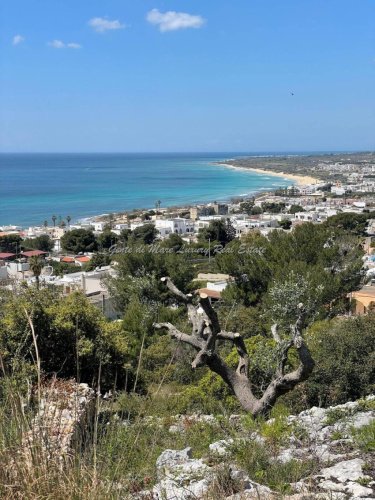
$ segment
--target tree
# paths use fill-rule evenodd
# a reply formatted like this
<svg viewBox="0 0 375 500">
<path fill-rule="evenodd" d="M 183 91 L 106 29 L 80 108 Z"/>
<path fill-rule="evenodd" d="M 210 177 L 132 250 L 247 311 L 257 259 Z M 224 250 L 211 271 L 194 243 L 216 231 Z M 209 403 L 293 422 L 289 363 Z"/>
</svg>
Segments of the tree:
<svg viewBox="0 0 375 500">
<path fill-rule="evenodd" d="M 138 227 L 133 231 L 132 236 L 133 240 L 147 245 L 152 243 L 156 240 L 158 233 L 157 229 L 155 228 L 154 224 L 145 224 L 143 225 Z"/>
<path fill-rule="evenodd" d="M 3 236 L 2 237 L 0 232 L 0 251 L 3 252 L 15 253 L 16 254 L 20 252 L 22 239 L 18 234 L 10 234 Z"/>
<path fill-rule="evenodd" d="M 164 247 L 172 249 L 177 252 L 178 251 L 183 247 L 184 243 L 184 242 L 180 235 L 179 235 L 175 233 L 171 233 L 168 237 L 168 238 L 164 240 L 162 244 L 163 246 Z"/>
<path fill-rule="evenodd" d="M 30 270 L 32 271 L 36 281 L 36 288 L 39 289 L 40 283 L 40 278 L 39 278 L 44 265 L 44 262 L 41 257 L 37 256 L 34 256 L 30 257 L 29 262 Z"/>
<path fill-rule="evenodd" d="M 283 220 L 279 221 L 279 225 L 282 229 L 287 230 L 291 229 L 292 223 L 289 219 L 281 219 Z"/>
<path fill-rule="evenodd" d="M 85 265 L 85 271 L 89 271 L 94 270 L 99 267 L 108 266 L 111 262 L 111 257 L 109 254 L 105 253 L 95 253 L 92 257 L 90 261 Z"/>
<path fill-rule="evenodd" d="M 25 310 L 32 321 L 37 339 L 41 367 L 43 376 L 52 376 L 57 373 L 60 378 L 76 378 L 80 381 L 95 384 L 101 374 L 100 386 L 102 390 L 113 389 L 115 383 L 123 387 L 125 376 L 124 365 L 128 357 L 128 341 L 119 323 L 106 321 L 98 308 L 91 304 L 82 293 L 75 292 L 66 297 L 61 296 L 56 290 L 28 288 L 20 294 L 7 297 L 3 302 L 0 311 L 0 349 L 2 353 L 2 370 L 8 374 L 21 372 L 21 366 L 28 368 L 28 373 L 34 366 L 34 356 L 30 328 Z M 22 379 L 22 383 L 26 384 L 28 380 Z"/>
<path fill-rule="evenodd" d="M 262 212 L 262 208 L 258 206 L 254 206 L 251 210 L 250 215 L 260 215 Z"/>
<path fill-rule="evenodd" d="M 246 214 L 251 215 L 253 207 L 254 207 L 254 203 L 249 201 L 245 201 L 245 202 L 240 203 L 240 210 L 241 212 L 245 212 Z"/>
<path fill-rule="evenodd" d="M 341 213 L 328 218 L 323 224 L 326 227 L 338 228 L 356 235 L 362 236 L 366 235 L 367 224 L 367 220 L 373 216 L 370 214 Z"/>
<path fill-rule="evenodd" d="M 233 227 L 229 219 L 225 220 L 215 220 L 211 221 L 208 227 L 203 229 L 198 235 L 198 239 L 202 241 L 206 241 L 217 242 L 224 246 L 228 243 L 233 240 L 235 236 L 235 232 Z"/>
<path fill-rule="evenodd" d="M 282 212 L 285 208 L 285 203 L 281 202 L 281 203 L 268 202 L 264 202 L 263 204 L 262 202 L 262 210 L 265 212 L 273 213 L 274 214 Z"/>
<path fill-rule="evenodd" d="M 299 205 L 293 204 L 289 209 L 289 214 L 294 214 L 298 212 L 303 212 L 305 211 L 301 205 Z"/>
<path fill-rule="evenodd" d="M 97 244 L 94 233 L 90 230 L 82 229 L 74 229 L 67 232 L 61 237 L 61 247 L 65 250 L 77 254 L 81 252 L 91 252 L 96 250 Z"/>
<path fill-rule="evenodd" d="M 249 377 L 249 365 L 250 361 L 245 342 L 240 334 L 222 330 L 217 314 L 206 294 L 200 293 L 198 304 L 194 304 L 193 297 L 180 291 L 168 277 L 163 277 L 162 281 L 179 300 L 186 305 L 189 320 L 192 325 L 192 334 L 187 334 L 178 330 L 172 323 L 154 323 L 155 329 L 166 330 L 171 337 L 192 347 L 197 353 L 192 363 L 192 369 L 205 366 L 220 376 L 233 392 L 244 410 L 250 413 L 255 417 L 268 414 L 279 397 L 287 393 L 310 376 L 315 364 L 310 352 L 303 339 L 302 333 L 308 324 L 313 302 L 309 296 L 309 284 L 302 281 L 296 283 L 290 282 L 275 288 L 275 313 L 281 313 L 282 329 L 290 331 L 288 337 L 283 336 L 279 329 L 279 325 L 275 323 L 271 329 L 273 338 L 278 348 L 278 361 L 274 376 L 260 398 L 254 396 L 254 388 Z M 218 352 L 218 345 L 220 341 L 228 341 L 232 343 L 237 351 L 238 359 L 237 369 L 233 368 L 226 363 Z M 295 348 L 299 362 L 297 367 L 287 372 L 289 350 Z M 301 298 L 306 298 L 307 305 L 297 301 Z M 292 320 L 293 321 L 288 327 L 284 326 Z"/>
<path fill-rule="evenodd" d="M 52 219 L 53 223 L 54 228 L 56 226 L 56 222 L 57 218 L 56 215 L 53 215 L 51 219 Z"/>
<path fill-rule="evenodd" d="M 108 250 L 109 249 L 118 242 L 119 238 L 119 237 L 116 233 L 112 232 L 110 228 L 108 226 L 97 238 L 97 243 L 99 248 L 102 249 Z"/>
<path fill-rule="evenodd" d="M 54 246 L 53 242 L 49 236 L 47 235 L 42 235 L 35 238 L 29 238 L 25 239 L 23 243 L 23 247 L 26 249 L 36 249 L 47 252 L 53 251 L 52 250 Z"/>
<path fill-rule="evenodd" d="M 68 226 L 69 227 L 70 227 L 71 217 L 68 215 L 66 218 Z"/>
</svg>

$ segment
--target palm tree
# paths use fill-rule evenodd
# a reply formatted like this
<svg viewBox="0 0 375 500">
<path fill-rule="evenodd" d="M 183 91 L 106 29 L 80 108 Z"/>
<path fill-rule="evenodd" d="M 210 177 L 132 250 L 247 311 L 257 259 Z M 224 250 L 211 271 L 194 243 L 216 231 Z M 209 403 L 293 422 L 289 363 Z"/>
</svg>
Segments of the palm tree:
<svg viewBox="0 0 375 500">
<path fill-rule="evenodd" d="M 48 226 L 48 222 L 46 219 L 43 224 L 43 225 L 46 229 Z"/>
<path fill-rule="evenodd" d="M 159 201 L 158 199 L 155 203 L 156 213 L 156 217 L 158 214 L 160 209 L 161 203 L 160 199 Z"/>
<path fill-rule="evenodd" d="M 66 218 L 68 225 L 69 228 L 70 226 L 71 216 L 70 218 L 69 214 Z"/>
<path fill-rule="evenodd" d="M 29 262 L 30 269 L 33 273 L 34 276 L 36 280 L 36 288 L 39 289 L 40 282 L 39 279 L 41 272 L 43 268 L 44 264 L 42 260 L 39 256 L 34 256 L 30 257 Z"/>
<path fill-rule="evenodd" d="M 56 226 L 56 222 L 57 218 L 56 215 L 53 215 L 52 218 L 54 228 Z"/>
</svg>

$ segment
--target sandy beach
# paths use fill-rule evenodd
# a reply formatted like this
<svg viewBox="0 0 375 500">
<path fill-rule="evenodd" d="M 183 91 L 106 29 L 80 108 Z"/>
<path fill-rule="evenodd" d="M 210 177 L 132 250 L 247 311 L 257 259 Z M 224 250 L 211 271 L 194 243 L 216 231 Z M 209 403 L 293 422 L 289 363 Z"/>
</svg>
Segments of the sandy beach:
<svg viewBox="0 0 375 500">
<path fill-rule="evenodd" d="M 319 179 L 309 176 L 297 175 L 288 173 L 280 172 L 276 172 L 272 170 L 267 170 L 255 168 L 241 167 L 225 163 L 219 163 L 219 165 L 224 166 L 235 169 L 242 170 L 253 171 L 253 172 L 269 176 L 282 177 L 294 181 L 297 185 L 302 186 L 307 185 L 319 183 Z"/>
</svg>

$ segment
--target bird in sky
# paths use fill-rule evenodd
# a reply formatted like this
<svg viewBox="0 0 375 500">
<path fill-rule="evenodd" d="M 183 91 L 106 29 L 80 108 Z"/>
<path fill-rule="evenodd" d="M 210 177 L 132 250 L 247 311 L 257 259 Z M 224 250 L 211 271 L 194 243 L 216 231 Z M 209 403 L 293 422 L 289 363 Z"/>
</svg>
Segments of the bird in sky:
<svg viewBox="0 0 375 500">
<path fill-rule="evenodd" d="M 294 93 L 292 92 L 289 93 L 293 96 L 294 96 Z"/>
</svg>

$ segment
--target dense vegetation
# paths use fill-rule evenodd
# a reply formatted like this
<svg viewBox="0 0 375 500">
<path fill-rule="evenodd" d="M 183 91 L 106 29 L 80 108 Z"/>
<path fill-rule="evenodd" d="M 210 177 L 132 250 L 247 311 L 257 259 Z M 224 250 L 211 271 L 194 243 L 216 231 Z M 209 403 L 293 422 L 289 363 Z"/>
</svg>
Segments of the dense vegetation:
<svg viewBox="0 0 375 500">
<path fill-rule="evenodd" d="M 326 406 L 362 397 L 374 391 L 375 370 L 374 345 L 375 315 L 357 318 L 341 317 L 350 310 L 348 293 L 359 288 L 363 282 L 361 237 L 364 230 L 360 225 L 340 219 L 320 225 L 306 224 L 299 226 L 292 232 L 274 231 L 267 238 L 255 231 L 242 240 L 234 239 L 230 225 L 214 224 L 202 234 L 198 243 L 187 248 L 179 236 L 175 235 L 155 246 L 155 235 L 150 227 L 116 238 L 118 252 L 111 256 L 118 274 L 107 282 L 121 315 L 121 321 L 111 322 L 80 293 L 61 298 L 59 290 L 24 288 L 16 295 L 3 290 L 0 295 L 0 406 L 4 424 L 0 429 L 1 454 L 18 433 L 8 422 L 16 422 L 17 405 L 30 398 L 30 389 L 40 377 L 74 378 L 105 391 L 111 390 L 116 396 L 109 404 L 103 404 L 100 414 L 103 419 L 117 415 L 136 423 L 130 430 L 117 426 L 98 428 L 94 448 L 89 447 L 80 465 L 65 482 L 77 485 L 75 474 L 80 475 L 81 488 L 90 490 L 91 486 L 83 478 L 94 463 L 100 463 L 101 471 L 109 481 L 118 480 L 122 474 L 133 476 L 135 489 L 140 489 L 152 481 L 154 460 L 162 449 L 172 445 L 170 435 L 164 430 L 136 427 L 144 415 L 156 415 L 166 418 L 173 414 L 198 412 L 228 415 L 232 412 L 242 412 L 238 402 L 223 381 L 205 367 L 191 370 L 191 348 L 173 340 L 153 327 L 154 322 L 171 322 L 184 332 L 189 328 L 185 309 L 161 282 L 160 277 L 169 276 L 184 293 L 192 292 L 203 284 L 192 280 L 202 271 L 228 273 L 235 279 L 223 293 L 223 300 L 214 307 L 227 331 L 239 332 L 243 336 L 251 360 L 250 377 L 260 394 L 271 378 L 278 360 L 275 342 L 269 331 L 276 318 L 282 329 L 287 326 L 296 298 L 311 306 L 305 338 L 316 364 L 313 374 L 293 391 L 282 397 L 280 403 L 286 412 L 297 412 L 313 405 Z M 197 450 L 211 440 L 223 437 L 227 431 L 224 425 L 220 431 L 195 426 L 175 444 L 182 447 L 194 440 Z M 254 462 L 262 457 L 269 484 L 277 488 L 277 472 L 270 468 L 271 458 L 255 450 Z M 78 251 L 81 244 L 98 244 L 88 234 L 74 233 L 65 243 Z M 236 352 L 231 346 L 219 344 L 220 354 L 230 366 L 236 363 Z M 101 238 L 101 249 L 113 247 L 111 230 Z M 286 361 L 291 368 L 296 364 L 296 352 L 292 348 Z M 251 467 L 250 458 L 238 449 L 237 456 Z M 36 496 L 51 498 L 57 494 L 40 490 Z M 287 473 L 297 480 L 299 471 L 293 469 Z M 30 318 L 35 329 L 36 343 L 30 328 Z M 69 490 L 69 496 L 80 498 L 79 493 Z M 122 457 L 123 448 L 129 448 L 125 461 Z M 208 242 L 211 250 L 210 257 L 206 251 Z"/>
</svg>

